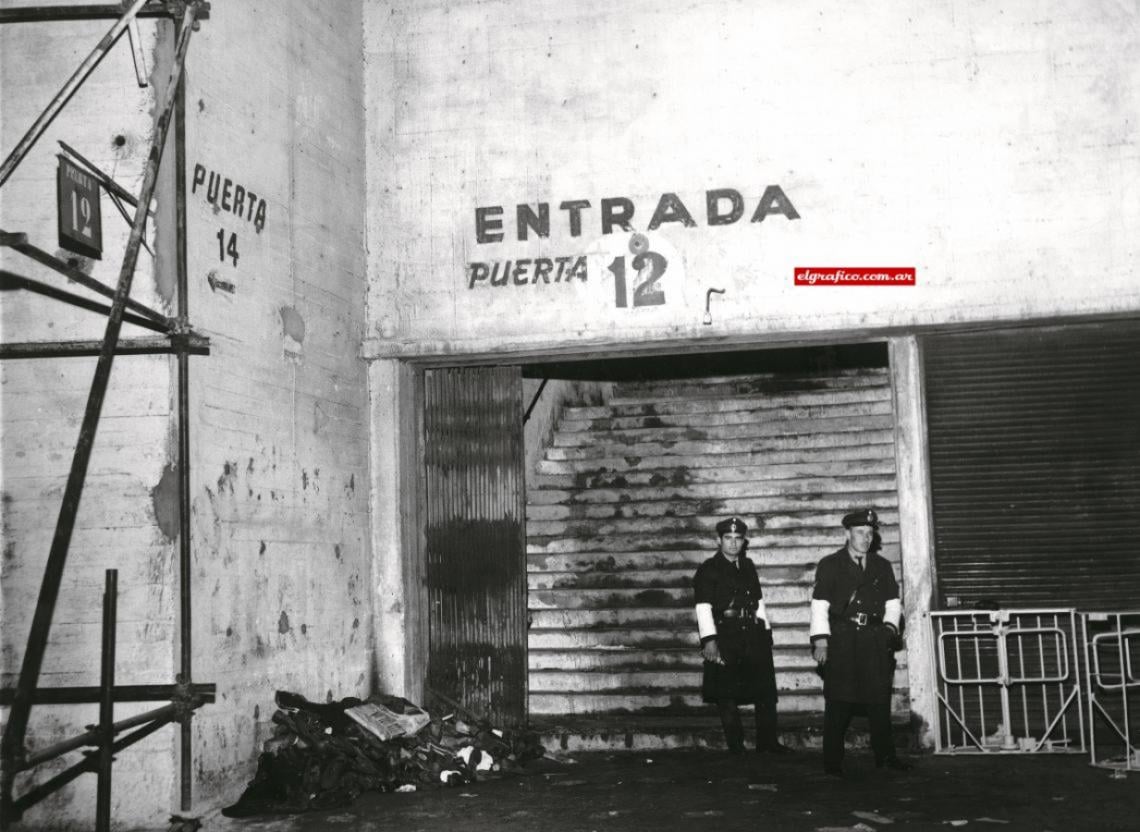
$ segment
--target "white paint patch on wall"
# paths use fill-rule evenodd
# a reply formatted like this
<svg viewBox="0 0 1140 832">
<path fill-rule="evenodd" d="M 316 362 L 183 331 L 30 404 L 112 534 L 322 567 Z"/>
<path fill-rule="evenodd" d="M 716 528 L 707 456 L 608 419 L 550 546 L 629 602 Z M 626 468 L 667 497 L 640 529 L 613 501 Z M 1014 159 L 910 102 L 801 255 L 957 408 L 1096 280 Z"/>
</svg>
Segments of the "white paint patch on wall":
<svg viewBox="0 0 1140 832">
<path fill-rule="evenodd" d="M 1140 281 L 1136 281 L 1140 184 L 1131 127 L 1140 115 L 1135 13 L 1113 4 L 967 2 L 860 8 L 836 2 L 777 7 L 752 3 L 582 2 L 561 7 L 506 0 L 461 6 L 432 2 L 371 4 L 366 11 L 370 226 L 386 231 L 369 249 L 372 307 L 389 318 L 370 331 L 369 354 L 400 355 L 500 351 L 701 338 L 765 338 L 777 335 L 1135 310 L 1140 306 Z M 625 196 L 637 206 L 632 227 L 643 232 L 663 192 L 677 194 L 697 223 L 667 223 L 649 236 L 675 248 L 685 267 L 663 277 L 664 307 L 618 306 L 612 272 L 592 268 L 587 281 L 468 286 L 469 263 L 583 254 L 601 237 L 601 200 Z M 919 278 L 914 288 L 794 287 L 795 266 L 913 266 Z M 718 188 L 738 189 L 748 210 L 735 224 L 711 227 L 704 221 L 706 192 Z M 801 217 L 748 222 L 749 212 L 769 184 L 780 185 Z M 517 239 L 515 205 L 550 204 L 550 236 Z M 475 208 L 502 206 L 504 241 L 477 243 Z M 727 290 L 712 327 L 701 325 L 705 293 L 710 286 Z M 569 228 L 566 200 L 589 200 L 578 237 Z"/>
</svg>

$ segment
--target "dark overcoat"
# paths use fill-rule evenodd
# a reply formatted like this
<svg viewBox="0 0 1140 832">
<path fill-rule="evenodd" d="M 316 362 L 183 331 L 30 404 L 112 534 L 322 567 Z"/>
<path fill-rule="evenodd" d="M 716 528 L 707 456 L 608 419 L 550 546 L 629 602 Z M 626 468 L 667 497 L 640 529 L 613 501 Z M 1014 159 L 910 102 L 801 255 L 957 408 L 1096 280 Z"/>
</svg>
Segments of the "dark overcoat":
<svg viewBox="0 0 1140 832">
<path fill-rule="evenodd" d="M 725 665 L 703 662 L 702 697 L 705 702 L 733 699 L 741 703 L 774 700 L 777 695 L 771 633 L 763 620 L 758 621 L 753 617 L 762 593 L 754 562 L 741 553 L 738 566 L 718 551 L 699 566 L 694 577 L 695 603 L 710 603 L 717 628 L 718 647 Z M 725 618 L 724 611 L 728 609 L 745 609 L 745 615 L 740 618 Z"/>
<path fill-rule="evenodd" d="M 845 546 L 821 560 L 816 567 L 813 599 L 829 601 L 829 622 L 831 633 L 828 643 L 828 660 L 822 669 L 825 697 L 834 701 L 869 704 L 890 703 L 895 665 L 896 633 L 881 621 L 887 600 L 899 598 L 899 588 L 890 562 L 873 551 L 867 555 L 865 568 L 861 570 L 852 561 Z M 869 623 L 861 627 L 852 619 L 864 612 Z"/>
</svg>

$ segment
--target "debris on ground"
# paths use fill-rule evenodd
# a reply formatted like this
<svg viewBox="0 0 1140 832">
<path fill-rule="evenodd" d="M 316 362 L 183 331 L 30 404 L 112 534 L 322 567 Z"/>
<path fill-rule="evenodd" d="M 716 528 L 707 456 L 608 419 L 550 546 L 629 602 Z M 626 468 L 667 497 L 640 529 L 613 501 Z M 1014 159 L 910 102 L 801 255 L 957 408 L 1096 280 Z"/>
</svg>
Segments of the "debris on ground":
<svg viewBox="0 0 1140 832">
<path fill-rule="evenodd" d="M 891 824 L 894 822 L 893 818 L 887 817 L 878 813 L 869 811 L 853 811 L 851 814 L 858 818 L 880 824 Z"/>
<path fill-rule="evenodd" d="M 458 786 L 519 771 L 526 762 L 545 756 L 543 747 L 533 732 L 502 730 L 469 712 L 431 713 L 403 698 L 374 693 L 366 701 L 351 696 L 335 703 L 319 704 L 293 692 L 278 691 L 275 698 L 278 709 L 273 716 L 274 735 L 264 743 L 256 774 L 237 802 L 221 811 L 226 817 L 248 817 L 263 814 L 295 813 L 348 806 L 363 792 L 413 792 L 416 788 Z"/>
</svg>

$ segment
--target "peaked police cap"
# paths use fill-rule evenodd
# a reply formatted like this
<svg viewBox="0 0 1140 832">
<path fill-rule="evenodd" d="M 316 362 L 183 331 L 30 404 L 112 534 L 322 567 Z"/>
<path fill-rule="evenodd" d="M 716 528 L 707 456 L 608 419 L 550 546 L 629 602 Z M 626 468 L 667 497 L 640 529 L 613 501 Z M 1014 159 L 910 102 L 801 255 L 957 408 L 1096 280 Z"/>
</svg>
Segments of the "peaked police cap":
<svg viewBox="0 0 1140 832">
<path fill-rule="evenodd" d="M 879 526 L 879 521 L 876 512 L 872 509 L 862 509 L 849 513 L 843 517 L 842 524 L 844 528 L 851 528 L 857 526 L 870 526 L 877 529 Z"/>
<path fill-rule="evenodd" d="M 744 521 L 737 517 L 733 517 L 722 521 L 716 525 L 716 530 L 719 537 L 729 533 L 734 533 L 743 535 L 747 533 L 748 527 Z"/>
</svg>

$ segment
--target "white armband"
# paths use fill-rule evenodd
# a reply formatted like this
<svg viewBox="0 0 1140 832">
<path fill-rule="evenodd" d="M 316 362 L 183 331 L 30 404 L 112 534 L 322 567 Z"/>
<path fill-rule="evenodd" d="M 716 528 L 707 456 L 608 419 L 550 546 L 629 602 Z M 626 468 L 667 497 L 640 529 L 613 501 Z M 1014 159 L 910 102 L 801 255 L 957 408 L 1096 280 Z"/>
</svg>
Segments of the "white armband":
<svg viewBox="0 0 1140 832">
<path fill-rule="evenodd" d="M 758 601 L 758 605 L 756 610 L 755 617 L 758 620 L 763 620 L 765 624 L 766 629 L 771 630 L 771 624 L 767 617 L 766 608 L 763 600 L 762 599 Z"/>
<path fill-rule="evenodd" d="M 811 618 L 809 630 L 809 638 L 813 638 L 817 636 L 827 636 L 831 635 L 828 614 L 829 614 L 830 602 L 825 600 L 817 599 L 812 599 L 811 604 Z"/>
<path fill-rule="evenodd" d="M 702 640 L 710 636 L 715 636 L 717 633 L 713 615 L 712 607 L 710 603 L 697 603 L 695 608 L 698 627 L 699 636 Z"/>
<path fill-rule="evenodd" d="M 901 600 L 897 598 L 885 602 L 883 617 L 884 622 L 893 625 L 897 632 L 900 628 L 901 614 L 902 614 L 901 605 Z"/>
</svg>

